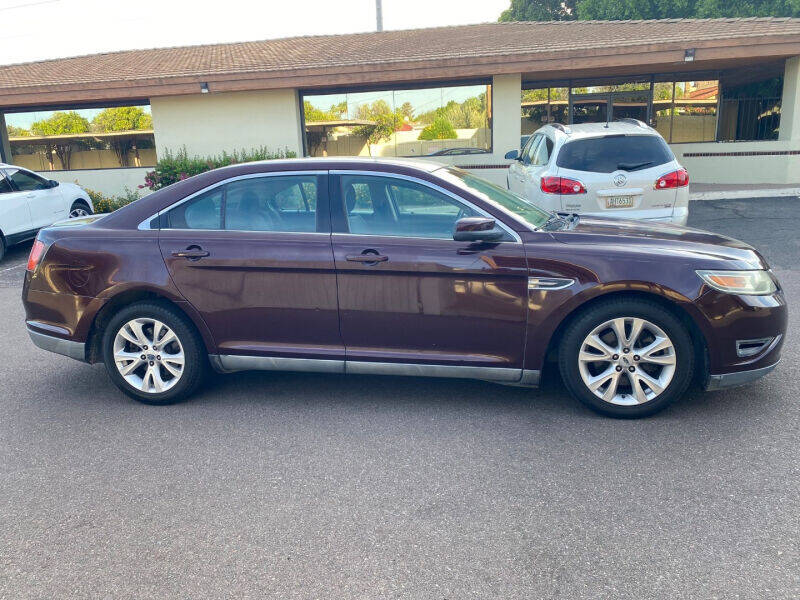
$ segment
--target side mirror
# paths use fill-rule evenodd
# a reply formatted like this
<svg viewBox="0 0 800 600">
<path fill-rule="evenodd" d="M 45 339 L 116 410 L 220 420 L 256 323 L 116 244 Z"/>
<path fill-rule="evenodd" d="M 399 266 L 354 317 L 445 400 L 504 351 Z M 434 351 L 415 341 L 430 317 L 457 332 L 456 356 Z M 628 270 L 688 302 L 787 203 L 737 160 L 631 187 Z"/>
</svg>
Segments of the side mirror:
<svg viewBox="0 0 800 600">
<path fill-rule="evenodd" d="M 511 150 L 506 153 L 504 158 L 508 160 L 519 160 L 519 151 L 517 150 Z"/>
<path fill-rule="evenodd" d="M 58 186 L 59 186 L 59 182 L 55 180 L 48 180 L 49 188 L 54 188 Z"/>
<path fill-rule="evenodd" d="M 478 242 L 481 241 L 497 241 L 503 238 L 503 231 L 496 227 L 496 223 L 494 219 L 482 217 L 467 217 L 461 219 L 456 222 L 453 237 L 454 241 Z"/>
</svg>

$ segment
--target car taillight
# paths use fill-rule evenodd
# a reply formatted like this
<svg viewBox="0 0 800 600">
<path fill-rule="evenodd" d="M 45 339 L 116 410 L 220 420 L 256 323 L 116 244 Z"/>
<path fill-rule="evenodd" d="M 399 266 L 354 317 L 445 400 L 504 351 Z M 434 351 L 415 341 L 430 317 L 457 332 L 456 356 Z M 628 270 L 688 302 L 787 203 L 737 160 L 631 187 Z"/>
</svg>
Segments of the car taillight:
<svg viewBox="0 0 800 600">
<path fill-rule="evenodd" d="M 671 189 L 688 186 L 689 181 L 689 176 L 687 170 L 682 168 L 662 176 L 655 183 L 655 189 Z"/>
<path fill-rule="evenodd" d="M 27 270 L 31 272 L 35 271 L 45 252 L 47 246 L 41 241 L 37 239 L 34 242 L 29 255 L 27 266 Z"/>
<path fill-rule="evenodd" d="M 578 194 L 585 194 L 586 190 L 583 184 L 579 181 L 563 177 L 548 176 L 541 178 L 541 190 L 546 193 L 553 194 L 569 195 Z"/>
</svg>

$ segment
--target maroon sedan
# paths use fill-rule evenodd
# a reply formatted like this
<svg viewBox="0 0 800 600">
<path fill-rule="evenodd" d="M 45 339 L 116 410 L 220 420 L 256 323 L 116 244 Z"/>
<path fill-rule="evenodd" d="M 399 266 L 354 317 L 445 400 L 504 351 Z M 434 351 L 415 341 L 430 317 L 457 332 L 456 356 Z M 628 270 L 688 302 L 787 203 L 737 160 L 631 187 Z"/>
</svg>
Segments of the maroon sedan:
<svg viewBox="0 0 800 600">
<path fill-rule="evenodd" d="M 172 185 L 107 216 L 78 219 L 41 230 L 31 252 L 23 293 L 29 334 L 37 346 L 90 363 L 103 361 L 113 381 L 132 398 L 151 404 L 172 403 L 196 391 L 209 367 L 224 372 L 255 369 L 472 378 L 519 386 L 537 386 L 545 361 L 557 360 L 565 384 L 576 398 L 608 416 L 635 417 L 652 414 L 682 395 L 693 380 L 710 389 L 739 385 L 766 375 L 778 363 L 787 323 L 787 308 L 780 286 L 762 257 L 749 245 L 715 234 L 668 225 L 548 213 L 512 194 L 460 169 L 425 162 L 308 159 L 245 164 L 211 171 Z"/>
</svg>

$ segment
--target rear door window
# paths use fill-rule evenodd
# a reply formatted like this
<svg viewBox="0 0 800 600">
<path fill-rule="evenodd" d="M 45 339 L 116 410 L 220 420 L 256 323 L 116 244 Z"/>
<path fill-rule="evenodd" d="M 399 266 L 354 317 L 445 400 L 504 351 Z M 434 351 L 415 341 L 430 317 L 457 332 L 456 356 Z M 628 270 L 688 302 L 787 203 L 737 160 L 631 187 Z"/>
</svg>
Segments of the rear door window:
<svg viewBox="0 0 800 600">
<path fill-rule="evenodd" d="M 567 143 L 562 147 L 557 160 L 558 167 L 572 170 L 605 173 L 610 173 L 618 170 L 633 171 L 652 168 L 673 161 L 675 156 L 661 137 L 650 135 L 614 135 L 602 137 L 575 140 Z"/>
</svg>

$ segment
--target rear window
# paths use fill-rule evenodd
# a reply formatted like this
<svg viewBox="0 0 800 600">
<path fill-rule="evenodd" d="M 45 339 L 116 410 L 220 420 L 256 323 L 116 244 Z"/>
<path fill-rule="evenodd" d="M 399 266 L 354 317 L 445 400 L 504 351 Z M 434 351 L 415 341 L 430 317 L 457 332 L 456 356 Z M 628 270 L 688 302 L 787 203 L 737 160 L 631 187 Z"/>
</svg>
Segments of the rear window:
<svg viewBox="0 0 800 600">
<path fill-rule="evenodd" d="M 562 168 L 588 172 L 610 173 L 617 170 L 634 171 L 659 166 L 674 160 L 674 156 L 666 143 L 661 137 L 650 135 L 619 135 L 575 140 L 567 143 L 562 147 L 557 160 L 557 165 Z"/>
</svg>

